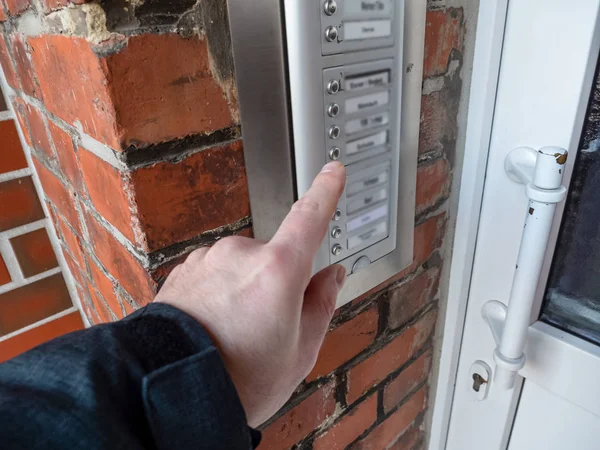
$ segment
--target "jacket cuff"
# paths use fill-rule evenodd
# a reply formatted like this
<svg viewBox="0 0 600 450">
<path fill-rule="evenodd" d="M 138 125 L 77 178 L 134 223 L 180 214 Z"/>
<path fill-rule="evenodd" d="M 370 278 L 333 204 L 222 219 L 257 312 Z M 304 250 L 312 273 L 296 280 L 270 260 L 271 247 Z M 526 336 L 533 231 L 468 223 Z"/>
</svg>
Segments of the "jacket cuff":
<svg viewBox="0 0 600 450">
<path fill-rule="evenodd" d="M 142 380 L 142 393 L 147 420 L 158 448 L 189 448 L 200 447 L 204 449 L 247 449 L 256 447 L 260 441 L 260 433 L 248 427 L 244 410 L 232 381 L 225 368 L 217 349 L 204 329 L 195 319 L 178 309 L 165 304 L 153 303 L 125 319 L 130 337 L 146 373 Z"/>
</svg>

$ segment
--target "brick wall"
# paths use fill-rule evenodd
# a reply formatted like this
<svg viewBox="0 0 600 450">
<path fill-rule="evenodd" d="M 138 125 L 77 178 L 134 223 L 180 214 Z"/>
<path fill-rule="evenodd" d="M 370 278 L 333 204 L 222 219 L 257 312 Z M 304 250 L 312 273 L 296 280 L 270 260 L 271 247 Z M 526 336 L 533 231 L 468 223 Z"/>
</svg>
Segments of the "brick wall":
<svg viewBox="0 0 600 450">
<path fill-rule="evenodd" d="M 125 8 L 118 2 L 89 3 L 58 1 L 3 0 L 4 32 L 0 40 L 0 60 L 11 88 L 10 98 L 31 150 L 68 266 L 72 272 L 85 315 L 94 323 L 115 320 L 150 302 L 171 269 L 194 249 L 231 234 L 252 235 L 232 59 L 224 0 L 178 0 L 171 2 L 132 2 Z M 422 446 L 434 332 L 447 217 L 447 207 L 457 135 L 457 116 L 462 87 L 461 71 L 465 21 L 463 9 L 446 7 L 443 0 L 430 3 L 427 19 L 425 72 L 415 225 L 415 259 L 412 265 L 382 286 L 338 310 L 315 368 L 283 410 L 265 425 L 262 449 L 309 448 L 413 449 Z"/>
<path fill-rule="evenodd" d="M 0 159 L 0 363 L 20 353 L 57 336 L 83 327 L 81 315 L 74 307 L 55 251 L 56 241 L 51 241 L 52 231 L 39 198 L 27 157 L 21 144 L 17 126 L 0 91 L 0 140 L 1 144 Z"/>
</svg>

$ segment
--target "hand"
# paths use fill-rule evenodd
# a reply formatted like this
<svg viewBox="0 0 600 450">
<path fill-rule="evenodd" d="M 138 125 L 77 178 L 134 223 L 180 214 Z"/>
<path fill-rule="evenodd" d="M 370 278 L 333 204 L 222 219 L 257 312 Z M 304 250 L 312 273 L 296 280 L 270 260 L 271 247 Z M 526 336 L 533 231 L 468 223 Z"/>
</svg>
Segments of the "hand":
<svg viewBox="0 0 600 450">
<path fill-rule="evenodd" d="M 227 237 L 208 249 L 200 249 L 190 254 L 186 261 L 172 272 L 155 300 L 175 306 L 198 320 L 210 334 L 219 350 L 243 404 L 250 426 L 258 426 L 274 414 L 287 400 L 300 383 L 313 368 L 334 311 L 338 293 L 344 284 L 346 273 L 342 266 L 331 266 L 312 276 L 313 259 L 324 238 L 345 183 L 345 168 L 339 163 L 330 163 L 323 168 L 310 189 L 294 206 L 271 241 L 267 243 L 241 237 Z"/>
</svg>

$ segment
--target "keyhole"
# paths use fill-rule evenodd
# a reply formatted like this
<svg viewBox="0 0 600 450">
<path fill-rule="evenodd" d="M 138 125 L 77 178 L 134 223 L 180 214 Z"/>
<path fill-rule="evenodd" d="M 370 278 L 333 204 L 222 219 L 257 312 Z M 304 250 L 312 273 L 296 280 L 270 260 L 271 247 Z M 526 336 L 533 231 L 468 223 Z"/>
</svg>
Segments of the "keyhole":
<svg viewBox="0 0 600 450">
<path fill-rule="evenodd" d="M 486 384 L 487 382 L 480 374 L 476 373 L 472 374 L 473 380 L 473 390 L 477 392 L 479 392 L 482 384 Z"/>
</svg>

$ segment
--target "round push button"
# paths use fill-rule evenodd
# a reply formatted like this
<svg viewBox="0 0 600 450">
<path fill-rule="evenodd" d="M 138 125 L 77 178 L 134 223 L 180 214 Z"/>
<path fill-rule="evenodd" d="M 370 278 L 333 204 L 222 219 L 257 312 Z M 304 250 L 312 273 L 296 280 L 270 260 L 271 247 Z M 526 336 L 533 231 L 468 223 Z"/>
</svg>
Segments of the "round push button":
<svg viewBox="0 0 600 450">
<path fill-rule="evenodd" d="M 340 84 L 338 80 L 330 80 L 327 85 L 327 92 L 332 95 L 338 93 L 340 88 Z"/>
<path fill-rule="evenodd" d="M 341 219 L 342 213 L 340 209 L 336 209 L 336 210 L 332 218 L 332 220 L 337 221 Z"/>
<path fill-rule="evenodd" d="M 335 126 L 331 126 L 328 131 L 328 135 L 331 139 L 335 139 L 334 140 L 339 138 L 341 131 L 339 127 L 334 125 Z"/>
<path fill-rule="evenodd" d="M 337 4 L 335 0 L 327 0 L 324 5 L 324 9 L 326 14 L 330 16 L 336 13 L 337 9 Z"/>
<path fill-rule="evenodd" d="M 332 248 L 332 254 L 335 256 L 339 256 L 342 252 L 342 246 L 338 244 L 335 244 Z"/>
<path fill-rule="evenodd" d="M 338 147 L 334 147 L 329 150 L 329 158 L 334 161 L 338 160 L 341 154 L 341 152 L 339 148 Z"/>
<path fill-rule="evenodd" d="M 342 234 L 342 230 L 341 228 L 336 226 L 336 227 L 333 228 L 331 232 L 331 236 L 335 239 L 338 239 Z"/>
<path fill-rule="evenodd" d="M 340 108 L 338 104 L 337 103 L 333 103 L 327 106 L 327 113 L 331 118 L 335 117 L 339 114 L 340 110 Z"/>
<path fill-rule="evenodd" d="M 369 266 L 371 263 L 370 259 L 366 256 L 362 256 L 355 262 L 352 268 L 352 273 L 355 273 Z"/>
<path fill-rule="evenodd" d="M 329 42 L 333 42 L 337 40 L 338 36 L 338 30 L 337 28 L 333 26 L 329 26 L 325 31 L 325 36 L 327 41 Z"/>
</svg>

